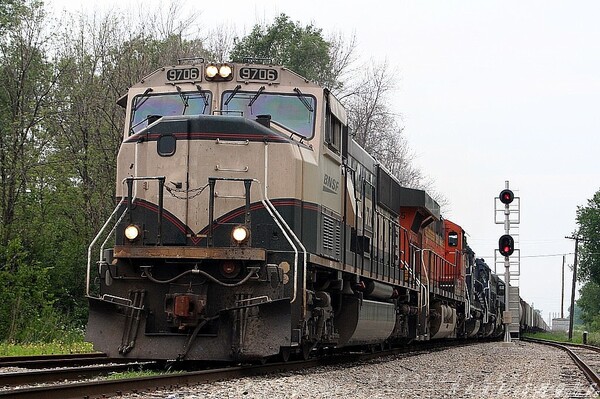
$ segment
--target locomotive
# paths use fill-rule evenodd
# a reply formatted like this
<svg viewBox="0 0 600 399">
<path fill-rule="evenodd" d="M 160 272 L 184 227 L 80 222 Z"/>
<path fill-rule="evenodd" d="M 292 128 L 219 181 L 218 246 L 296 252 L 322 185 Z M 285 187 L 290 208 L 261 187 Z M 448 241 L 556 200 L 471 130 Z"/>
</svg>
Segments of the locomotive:
<svg viewBox="0 0 600 399">
<path fill-rule="evenodd" d="M 89 247 L 87 271 L 88 323 L 85 337 L 109 357 L 229 361 L 256 361 L 278 356 L 286 360 L 292 355 L 306 358 L 320 350 L 351 347 L 378 348 L 388 345 L 436 339 L 503 336 L 504 284 L 470 248 L 462 227 L 441 217 L 439 204 L 423 190 L 402 187 L 395 177 L 354 141 L 348 128 L 346 110 L 333 93 L 284 67 L 249 59 L 242 63 L 213 63 L 196 58 L 154 71 L 132 87 L 118 102 L 126 111 L 123 141 L 118 156 L 115 210 Z M 91 261 L 97 250 L 100 259 Z"/>
</svg>

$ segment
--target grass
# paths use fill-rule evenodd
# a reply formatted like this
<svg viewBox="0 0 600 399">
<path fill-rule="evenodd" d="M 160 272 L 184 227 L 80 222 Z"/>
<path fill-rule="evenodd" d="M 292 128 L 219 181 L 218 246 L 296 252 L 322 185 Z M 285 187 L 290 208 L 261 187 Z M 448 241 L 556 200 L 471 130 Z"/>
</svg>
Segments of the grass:
<svg viewBox="0 0 600 399">
<path fill-rule="evenodd" d="M 94 351 L 91 343 L 81 341 L 77 342 L 67 342 L 69 343 L 55 341 L 48 343 L 24 343 L 0 342 L 0 356 L 21 356 L 44 355 L 60 354 L 83 353 L 90 353 Z"/>
<path fill-rule="evenodd" d="M 567 332 L 552 332 L 530 333 L 524 334 L 525 337 L 529 337 L 533 338 L 544 339 L 559 342 L 564 342 L 583 343 L 583 330 L 575 329 L 573 335 L 572 339 L 573 340 L 569 341 Z M 600 346 L 600 332 L 588 332 L 587 344 Z"/>
<path fill-rule="evenodd" d="M 127 379 L 132 378 L 137 378 L 155 376 L 168 374 L 181 373 L 181 371 L 170 372 L 164 371 L 142 370 L 134 371 L 136 370 L 130 370 L 130 371 L 114 373 L 110 374 L 107 378 L 109 380 Z"/>
</svg>

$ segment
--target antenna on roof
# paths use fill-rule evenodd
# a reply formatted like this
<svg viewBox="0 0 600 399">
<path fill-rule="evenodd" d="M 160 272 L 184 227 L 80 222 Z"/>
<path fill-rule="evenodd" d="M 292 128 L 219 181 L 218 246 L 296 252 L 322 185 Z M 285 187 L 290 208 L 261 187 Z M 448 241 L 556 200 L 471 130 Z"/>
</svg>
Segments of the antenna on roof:
<svg viewBox="0 0 600 399">
<path fill-rule="evenodd" d="M 244 57 L 243 59 L 243 63 L 248 64 L 255 64 L 270 65 L 274 64 L 272 58 L 260 57 Z"/>
<path fill-rule="evenodd" d="M 183 61 L 187 62 L 191 61 L 195 61 L 199 60 L 200 63 L 204 63 L 205 61 L 206 60 L 202 57 L 190 57 L 186 58 L 179 58 L 177 61 L 179 66 L 180 65 L 181 65 Z"/>
</svg>

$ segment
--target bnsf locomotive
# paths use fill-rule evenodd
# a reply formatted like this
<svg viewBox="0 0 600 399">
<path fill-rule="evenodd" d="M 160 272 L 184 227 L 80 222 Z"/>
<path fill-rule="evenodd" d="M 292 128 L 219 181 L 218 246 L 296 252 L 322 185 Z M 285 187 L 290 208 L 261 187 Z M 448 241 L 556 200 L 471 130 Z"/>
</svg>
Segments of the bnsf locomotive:
<svg viewBox="0 0 600 399">
<path fill-rule="evenodd" d="M 402 187 L 390 173 L 353 140 L 348 130 L 346 111 L 334 94 L 283 67 L 256 63 L 214 64 L 199 59 L 184 65 L 161 68 L 131 87 L 118 103 L 126 109 L 124 137 L 118 156 L 116 195 L 119 204 L 90 247 L 87 279 L 90 310 L 86 338 L 99 350 L 113 357 L 201 360 L 251 361 L 279 355 L 286 359 L 293 353 L 306 358 L 319 349 L 359 346 L 370 348 L 416 340 L 502 336 L 505 286 L 469 248 L 462 227 L 440 217 L 439 205 L 424 191 Z M 100 261 L 92 263 L 92 254 L 100 251 Z"/>
</svg>

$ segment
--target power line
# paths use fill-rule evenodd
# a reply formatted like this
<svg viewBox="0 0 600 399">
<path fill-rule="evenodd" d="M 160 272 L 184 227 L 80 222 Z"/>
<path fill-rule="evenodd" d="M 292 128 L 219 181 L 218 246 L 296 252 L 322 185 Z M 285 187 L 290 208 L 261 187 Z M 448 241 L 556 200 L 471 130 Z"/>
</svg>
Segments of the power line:
<svg viewBox="0 0 600 399">
<path fill-rule="evenodd" d="M 529 255 L 521 256 L 521 258 L 529 258 L 548 257 L 562 256 L 569 255 L 574 255 L 574 253 L 563 253 L 559 254 L 549 254 L 533 255 Z"/>
</svg>

